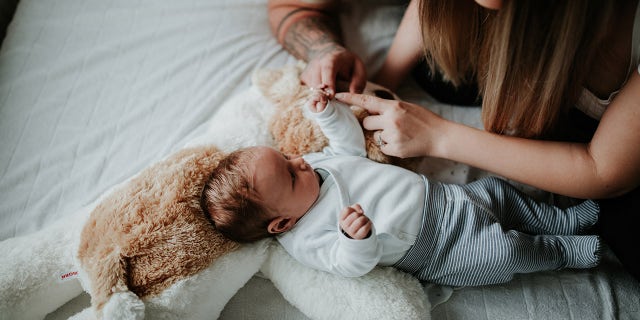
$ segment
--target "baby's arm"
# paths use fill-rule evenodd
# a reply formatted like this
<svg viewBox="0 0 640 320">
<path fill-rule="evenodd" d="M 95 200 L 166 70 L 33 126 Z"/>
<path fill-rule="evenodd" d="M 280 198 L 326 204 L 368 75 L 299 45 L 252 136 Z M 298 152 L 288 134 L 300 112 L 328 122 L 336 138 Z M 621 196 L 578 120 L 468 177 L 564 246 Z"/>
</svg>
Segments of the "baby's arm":
<svg viewBox="0 0 640 320">
<path fill-rule="evenodd" d="M 351 238 L 357 240 L 365 239 L 369 237 L 372 229 L 372 223 L 370 219 L 365 215 L 360 205 L 356 204 L 344 208 L 340 215 L 340 226 L 343 232 Z"/>
<path fill-rule="evenodd" d="M 339 227 L 338 238 L 332 247 L 330 256 L 332 268 L 342 275 L 348 277 L 361 276 L 371 271 L 378 263 L 382 255 L 382 245 L 375 233 L 375 227 L 370 219 L 364 215 L 364 211 L 359 204 L 354 204 L 343 209 L 339 218 Z"/>
<path fill-rule="evenodd" d="M 377 237 L 374 226 L 366 217 L 359 222 L 367 221 L 362 225 L 356 226 L 358 218 L 348 222 L 350 216 L 355 213 L 354 217 L 361 216 L 364 212 L 360 206 L 356 204 L 343 209 L 338 221 L 327 214 L 321 214 L 320 218 L 309 220 L 305 223 L 300 224 L 293 229 L 280 235 L 277 239 L 289 253 L 298 261 L 312 268 L 347 277 L 357 277 L 365 275 L 377 266 L 382 256 L 382 244 Z"/>
<path fill-rule="evenodd" d="M 329 141 L 329 146 L 323 152 L 333 155 L 350 155 L 366 157 L 365 141 L 362 128 L 350 108 L 345 104 L 334 99 L 330 100 L 322 90 L 314 89 L 314 93 L 307 103 L 308 114 L 320 127 L 322 131 Z"/>
</svg>

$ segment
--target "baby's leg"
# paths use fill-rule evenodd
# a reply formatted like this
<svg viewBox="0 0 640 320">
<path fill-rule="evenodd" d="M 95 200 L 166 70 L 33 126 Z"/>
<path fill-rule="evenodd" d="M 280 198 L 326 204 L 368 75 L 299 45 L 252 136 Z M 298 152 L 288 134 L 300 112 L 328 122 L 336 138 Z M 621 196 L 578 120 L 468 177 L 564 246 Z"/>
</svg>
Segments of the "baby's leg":
<svg viewBox="0 0 640 320">
<path fill-rule="evenodd" d="M 428 273 L 432 278 L 427 280 L 442 284 L 459 286 L 480 285 L 503 283 L 512 279 L 515 274 L 555 270 L 566 268 L 588 268 L 595 267 L 600 261 L 600 242 L 598 236 L 533 236 L 513 230 L 504 232 L 493 229 L 491 233 L 479 237 L 469 238 L 469 242 L 453 244 L 450 254 L 446 254 L 436 261 L 440 263 Z"/>
<path fill-rule="evenodd" d="M 562 209 L 543 202 L 538 202 L 526 194 L 518 190 L 505 181 L 497 178 L 485 178 L 461 187 L 468 192 L 468 196 L 480 206 L 484 206 L 500 223 L 504 229 L 514 229 L 533 234 L 559 234 L 563 235 L 582 234 L 589 230 L 598 221 L 599 207 L 595 202 L 588 200 L 567 209 Z"/>
</svg>

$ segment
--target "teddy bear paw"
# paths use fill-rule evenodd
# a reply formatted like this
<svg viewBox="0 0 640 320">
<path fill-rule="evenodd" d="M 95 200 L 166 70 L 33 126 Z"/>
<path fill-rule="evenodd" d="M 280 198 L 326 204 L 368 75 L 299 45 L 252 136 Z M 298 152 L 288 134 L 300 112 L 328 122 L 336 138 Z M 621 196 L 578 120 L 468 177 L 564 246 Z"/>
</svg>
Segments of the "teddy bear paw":
<svg viewBox="0 0 640 320">
<path fill-rule="evenodd" d="M 139 320 L 144 320 L 145 306 L 140 298 L 132 292 L 127 291 L 125 292 L 119 292 L 113 294 L 103 308 L 103 319 L 116 319 Z"/>
</svg>

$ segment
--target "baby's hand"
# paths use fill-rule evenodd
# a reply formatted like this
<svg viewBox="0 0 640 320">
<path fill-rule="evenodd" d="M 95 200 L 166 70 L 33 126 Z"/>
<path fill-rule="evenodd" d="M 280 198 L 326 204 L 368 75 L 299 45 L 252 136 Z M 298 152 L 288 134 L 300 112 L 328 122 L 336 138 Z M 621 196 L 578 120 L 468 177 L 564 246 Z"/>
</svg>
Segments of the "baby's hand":
<svg viewBox="0 0 640 320">
<path fill-rule="evenodd" d="M 321 112 L 325 109 L 328 102 L 330 98 L 328 94 L 324 88 L 310 88 L 312 94 L 307 102 L 307 106 L 311 112 L 318 113 L 316 112 Z"/>
<path fill-rule="evenodd" d="M 370 219 L 366 216 L 364 214 L 363 210 L 359 204 L 354 204 L 354 205 L 346 207 L 342 210 L 340 217 L 340 226 L 344 232 L 350 237 L 358 240 L 367 238 L 370 234 L 372 227 L 372 223 Z"/>
</svg>

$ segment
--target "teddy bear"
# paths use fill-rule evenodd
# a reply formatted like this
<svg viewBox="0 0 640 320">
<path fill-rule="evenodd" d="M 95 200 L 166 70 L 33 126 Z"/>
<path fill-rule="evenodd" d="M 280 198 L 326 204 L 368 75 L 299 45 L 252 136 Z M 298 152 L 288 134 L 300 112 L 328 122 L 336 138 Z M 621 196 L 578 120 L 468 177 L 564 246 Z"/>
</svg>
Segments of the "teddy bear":
<svg viewBox="0 0 640 320">
<path fill-rule="evenodd" d="M 71 318 L 78 319 L 216 319 L 227 302 L 251 277 L 258 273 L 271 280 L 286 299 L 311 319 L 333 319 L 338 318 L 429 319 L 429 304 L 422 286 L 417 280 L 392 268 L 378 267 L 361 278 L 344 278 L 308 268 L 296 262 L 271 238 L 251 244 L 238 244 L 221 236 L 201 211 L 200 195 L 208 175 L 226 153 L 238 148 L 255 145 L 270 145 L 295 155 L 319 150 L 327 143 L 320 131 L 300 112 L 310 90 L 298 81 L 303 64 L 276 69 L 258 70 L 254 75 L 251 88 L 229 100 L 210 121 L 208 129 L 180 150 L 109 190 L 102 196 L 67 219 L 33 234 L 0 242 L 0 319 L 40 319 L 85 290 L 91 296 L 91 305 Z M 378 150 L 371 134 L 367 133 L 368 156 L 374 160 L 389 163 L 395 161 Z M 370 83 L 365 91 L 370 93 L 384 89 Z M 362 110 L 354 110 L 359 118 L 363 117 Z"/>
<path fill-rule="evenodd" d="M 127 181 L 113 188 L 102 197 L 62 222 L 31 235 L 6 240 L 0 243 L 0 319 L 40 319 L 84 290 L 91 295 L 91 306 L 72 318 L 77 319 L 210 319 L 216 317 L 230 298 L 262 265 L 266 258 L 267 242 L 241 246 L 221 236 L 202 214 L 199 202 L 200 195 L 205 179 L 223 155 L 215 146 L 209 145 L 184 149 L 145 169 Z"/>
</svg>

